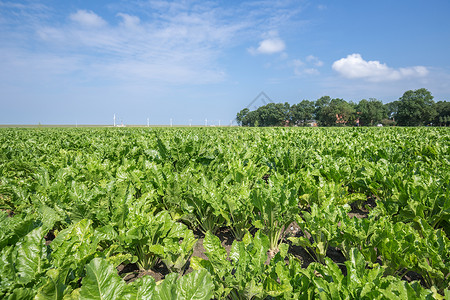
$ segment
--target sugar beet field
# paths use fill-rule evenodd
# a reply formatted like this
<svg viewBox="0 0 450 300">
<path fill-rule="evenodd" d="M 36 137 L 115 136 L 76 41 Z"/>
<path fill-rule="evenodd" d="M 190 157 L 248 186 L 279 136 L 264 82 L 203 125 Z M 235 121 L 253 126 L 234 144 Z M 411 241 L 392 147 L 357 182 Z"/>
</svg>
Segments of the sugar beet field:
<svg viewBox="0 0 450 300">
<path fill-rule="evenodd" d="M 439 299 L 450 299 L 450 128 L 422 128 L 68 128 L 0 129 L 0 299 Z"/>
</svg>

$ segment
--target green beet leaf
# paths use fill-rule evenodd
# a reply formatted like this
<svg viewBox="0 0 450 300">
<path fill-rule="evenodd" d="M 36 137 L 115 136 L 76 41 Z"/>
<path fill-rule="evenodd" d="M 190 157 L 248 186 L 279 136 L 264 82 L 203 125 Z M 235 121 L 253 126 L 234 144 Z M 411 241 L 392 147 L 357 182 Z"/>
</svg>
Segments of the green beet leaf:
<svg viewBox="0 0 450 300">
<path fill-rule="evenodd" d="M 100 299 L 104 300 L 123 299 L 123 295 L 125 286 L 125 282 L 121 279 L 113 265 L 108 263 L 104 258 L 94 258 L 90 263 L 86 265 L 86 277 L 83 278 L 80 293 L 80 299 L 84 299 L 89 300 L 89 299 L 96 300 Z"/>
<path fill-rule="evenodd" d="M 63 273 L 61 274 L 59 270 L 55 269 L 51 269 L 46 272 L 47 277 L 47 281 L 38 291 L 35 297 L 35 300 L 59 300 L 63 299 L 64 293 L 67 287 L 65 284 L 65 278 L 67 274 Z"/>
<path fill-rule="evenodd" d="M 16 248 L 17 254 L 15 265 L 19 283 L 26 284 L 30 282 L 45 271 L 48 265 L 47 252 L 47 247 L 44 242 L 43 238 L 45 234 L 42 227 L 39 227 L 31 232 L 20 242 Z"/>
<path fill-rule="evenodd" d="M 176 283 L 178 275 L 174 273 L 171 273 L 166 276 L 164 280 L 155 287 L 155 291 L 153 297 L 154 300 L 173 300 L 177 299 L 176 290 Z"/>
<path fill-rule="evenodd" d="M 211 276 L 207 270 L 199 270 L 188 274 L 178 279 L 176 291 L 177 299 L 182 300 L 208 300 L 212 298 L 214 287 Z"/>
<path fill-rule="evenodd" d="M 142 300 L 153 299 L 156 284 L 154 279 L 150 276 L 144 276 L 130 283 L 125 286 L 124 299 L 129 300 Z"/>
</svg>

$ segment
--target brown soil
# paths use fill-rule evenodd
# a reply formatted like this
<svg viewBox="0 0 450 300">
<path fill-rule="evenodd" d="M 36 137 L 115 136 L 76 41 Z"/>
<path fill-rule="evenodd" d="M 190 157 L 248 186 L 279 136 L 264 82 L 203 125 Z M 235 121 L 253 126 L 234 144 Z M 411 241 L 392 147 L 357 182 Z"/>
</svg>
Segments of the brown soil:
<svg viewBox="0 0 450 300">
<path fill-rule="evenodd" d="M 302 264 L 302 268 L 306 268 L 310 265 L 309 264 L 315 261 L 314 259 L 309 252 L 302 247 L 292 245 L 291 242 L 287 242 L 290 244 L 288 253 L 292 255 L 296 258 L 300 260 Z"/>
<path fill-rule="evenodd" d="M 354 202 L 350 204 L 351 208 L 351 210 L 348 214 L 350 218 L 354 217 L 361 218 L 366 218 L 372 209 L 376 207 L 376 200 L 375 196 L 369 196 L 365 202 L 359 204 Z"/>
<path fill-rule="evenodd" d="M 235 239 L 230 228 L 226 227 L 222 227 L 224 228 L 220 228 L 216 235 L 220 239 L 222 246 L 223 247 L 224 247 L 227 252 L 228 256 L 229 255 L 231 248 L 232 244 Z"/>
<path fill-rule="evenodd" d="M 55 239 L 54 230 L 50 230 L 47 234 L 47 235 L 44 236 L 45 241 L 45 245 L 47 246 L 51 244 L 51 242 Z"/>
<path fill-rule="evenodd" d="M 339 267 L 344 276 L 348 275 L 347 274 L 347 270 L 345 264 L 346 259 L 339 248 L 335 247 L 329 247 L 327 250 L 327 256 L 333 260 Z"/>
<path fill-rule="evenodd" d="M 292 223 L 288 225 L 284 232 L 284 234 L 285 238 L 293 236 L 298 236 L 296 235 L 300 233 L 300 229 L 297 223 L 296 222 L 292 222 Z"/>
<path fill-rule="evenodd" d="M 417 281 L 419 281 L 422 286 L 425 286 L 425 281 L 423 277 L 419 274 L 415 272 L 411 271 L 408 271 L 402 278 L 402 280 L 404 280 L 408 282 Z"/>
<path fill-rule="evenodd" d="M 268 184 L 268 180 L 270 176 L 270 174 L 266 174 L 261 178 L 266 182 L 264 183 Z"/>
<path fill-rule="evenodd" d="M 157 282 L 165 278 L 166 275 L 170 273 L 170 272 L 162 262 L 158 262 L 152 270 L 140 270 L 137 264 L 134 263 L 126 265 L 122 264 L 117 267 L 118 273 L 119 275 L 123 276 L 124 281 L 128 283 L 135 281 L 137 279 L 147 275 L 152 276 L 155 280 Z"/>
<path fill-rule="evenodd" d="M 302 247 L 293 245 L 290 241 L 286 240 L 285 240 L 289 245 L 289 249 L 288 253 L 292 255 L 296 258 L 300 260 L 302 264 L 302 268 L 306 268 L 310 265 L 309 264 L 315 261 L 314 257 L 305 249 Z M 310 235 L 308 233 L 304 234 L 300 229 L 297 223 L 293 221 L 288 227 L 285 232 L 285 236 L 288 237 L 290 236 L 295 237 L 305 236 L 310 239 Z"/>
<path fill-rule="evenodd" d="M 1 210 L 6 212 L 8 216 L 9 217 L 13 217 L 15 214 L 13 210 L 9 209 L 1 209 Z M 2 199 L 1 195 L 0 198 L 1 199 Z"/>
<path fill-rule="evenodd" d="M 205 248 L 204 250 L 203 244 L 204 238 L 202 237 L 203 238 L 199 238 L 193 250 L 193 256 L 199 257 L 206 260 L 208 259 L 206 255 L 205 254 Z"/>
</svg>

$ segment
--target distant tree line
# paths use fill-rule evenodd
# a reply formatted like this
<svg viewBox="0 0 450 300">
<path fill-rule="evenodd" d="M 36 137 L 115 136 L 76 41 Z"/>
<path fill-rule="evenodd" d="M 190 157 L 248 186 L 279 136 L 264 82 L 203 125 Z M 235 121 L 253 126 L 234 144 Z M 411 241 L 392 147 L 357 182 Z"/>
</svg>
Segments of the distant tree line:
<svg viewBox="0 0 450 300">
<path fill-rule="evenodd" d="M 424 88 L 406 91 L 397 101 L 384 104 L 379 100 L 372 98 L 368 100 L 364 99 L 358 103 L 348 102 L 343 99 L 326 96 L 320 98 L 315 101 L 304 100 L 297 104 L 291 105 L 287 103 L 270 103 L 251 111 L 246 108 L 237 113 L 236 120 L 240 126 L 311 126 L 315 125 L 322 126 L 375 126 L 379 124 L 386 126 L 396 125 L 403 126 L 420 126 L 424 125 L 445 126 L 450 126 L 450 102 L 443 101 L 435 102 L 430 92 Z"/>
</svg>

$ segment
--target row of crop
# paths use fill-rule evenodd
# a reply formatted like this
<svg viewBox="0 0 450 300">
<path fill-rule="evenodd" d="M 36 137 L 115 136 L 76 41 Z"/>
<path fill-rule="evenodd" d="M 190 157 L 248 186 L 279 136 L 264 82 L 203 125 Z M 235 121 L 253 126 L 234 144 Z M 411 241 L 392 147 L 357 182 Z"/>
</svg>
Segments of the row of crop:
<svg viewBox="0 0 450 300">
<path fill-rule="evenodd" d="M 308 160 L 298 155 L 286 161 L 308 161 L 308 167 L 298 168 L 287 173 L 276 166 L 282 164 L 271 157 L 272 162 L 263 162 L 248 154 L 243 158 L 200 155 L 179 151 L 178 147 L 185 150 L 193 140 L 178 140 L 176 150 L 165 145 L 159 138 L 146 151 L 148 155 L 140 155 L 133 158 L 119 157 L 114 161 L 90 152 L 60 150 L 30 161 L 17 158 L 6 159 L 0 168 L 3 174 L 0 188 L 11 209 L 19 211 L 34 201 L 48 203 L 62 202 L 63 207 L 79 203 L 76 213 L 82 211 L 85 204 L 95 198 L 99 201 L 113 202 L 115 197 L 121 197 L 127 193 L 136 198 L 145 196 L 171 212 L 172 216 L 179 215 L 187 217 L 194 227 L 199 226 L 203 229 L 214 231 L 213 226 L 218 227 L 232 223 L 228 216 L 238 213 L 240 218 L 232 216 L 234 220 L 243 219 L 247 224 L 254 209 L 247 209 L 248 203 L 239 203 L 242 198 L 247 201 L 252 187 L 261 187 L 263 179 L 271 177 L 275 183 L 281 178 L 288 178 L 296 184 L 303 206 L 323 202 L 328 199 L 334 199 L 334 204 L 344 204 L 350 202 L 364 202 L 367 197 L 378 198 L 386 211 L 382 213 L 395 216 L 397 221 L 409 222 L 419 217 L 435 228 L 443 228 L 448 236 L 450 232 L 449 215 L 449 173 L 443 171 L 448 169 L 448 156 L 441 155 L 432 164 L 416 161 L 412 169 L 408 160 L 402 166 L 381 158 L 376 162 L 352 160 L 348 157 L 323 156 L 317 151 L 315 160 Z M 286 148 L 283 155 L 290 155 L 296 148 Z M 12 153 L 6 151 L 4 157 Z M 242 197 L 236 197 L 242 192 Z"/>
<path fill-rule="evenodd" d="M 140 224 L 130 230 L 115 232 L 113 226 L 94 227 L 90 220 L 83 220 L 61 231 L 49 245 L 44 236 L 56 218 L 47 210 L 44 223 L 34 219 L 20 220 L 16 217 L 9 218 L 2 214 L 1 224 L 4 229 L 1 241 L 0 279 L 0 297 L 8 299 L 191 299 L 222 299 L 227 297 L 233 299 L 264 299 L 268 297 L 279 299 L 349 298 L 356 299 L 416 299 L 441 298 L 434 286 L 429 290 L 422 288 L 418 282 L 408 283 L 390 275 L 386 276 L 386 270 L 377 263 L 369 263 L 366 258 L 368 251 L 363 247 L 361 252 L 355 248 L 347 249 L 348 259 L 345 264 L 346 276 L 330 258 L 325 257 L 322 263 L 312 263 L 305 269 L 301 269 L 301 263 L 288 253 L 289 246 L 286 242 L 279 245 L 279 252 L 268 261 L 269 238 L 260 231 L 253 236 L 246 234 L 241 241 L 234 241 L 229 253 L 222 247 L 219 239 L 208 231 L 203 242 L 207 260 L 197 257 L 191 257 L 193 237 L 191 232 L 169 218 L 167 213 L 162 212 L 154 216 L 147 215 L 150 224 Z M 155 285 L 153 278 L 147 276 L 127 285 L 118 275 L 115 266 L 126 260 L 137 260 L 139 264 L 151 261 L 155 258 L 161 259 L 167 266 L 172 266 L 175 270 L 162 281 Z M 188 257 L 194 271 L 181 277 L 177 267 L 184 266 Z M 158 227 L 150 232 L 145 232 L 153 226 Z M 140 257 L 143 250 L 147 256 Z M 293 238 L 294 244 L 300 240 Z"/>
<path fill-rule="evenodd" d="M 83 219 L 67 227 L 68 215 L 64 212 L 44 205 L 36 206 L 36 213 L 23 221 L 20 214 L 10 217 L 3 213 L 2 260 L 2 288 L 9 287 L 13 290 L 24 284 L 28 285 L 30 279 L 42 274 L 44 262 L 33 267 L 40 270 L 36 275 L 25 275 L 26 280 L 19 278 L 23 268 L 32 270 L 33 266 L 24 265 L 34 260 L 34 256 L 25 259 L 21 266 L 14 259 L 20 257 L 23 248 L 41 249 L 35 256 L 40 257 L 45 254 L 51 258 L 52 265 L 46 265 L 51 269 L 70 269 L 75 290 L 79 280 L 83 275 L 85 264 L 95 256 L 106 256 L 113 260 L 116 266 L 123 262 L 135 262 L 141 269 L 150 270 L 158 261 L 162 261 L 170 271 L 181 274 L 186 271 L 196 240 L 191 230 L 181 223 L 173 220 L 166 210 L 156 211 L 151 202 L 130 197 L 115 209 L 107 225 L 100 225 L 96 216 L 97 210 L 88 213 L 93 219 Z M 408 271 L 414 271 L 422 276 L 425 286 L 429 288 L 433 287 L 442 292 L 448 286 L 449 254 L 450 243 L 442 230 L 435 230 L 426 223 L 420 221 L 409 224 L 398 222 L 394 224 L 390 218 L 349 218 L 347 206 L 330 205 L 327 202 L 324 206 L 312 205 L 309 210 L 292 216 L 303 232 L 311 235 L 308 239 L 303 236 L 287 238 L 295 245 L 303 246 L 319 263 L 326 264 L 328 259 L 326 255 L 328 247 L 339 247 L 346 258 L 350 261 L 353 249 L 358 249 L 364 259 L 364 265 L 372 266 L 376 263 L 381 264 L 384 275 L 392 275 L 399 279 Z M 279 249 L 284 254 L 288 245 L 279 237 L 284 225 L 277 223 L 277 209 L 273 205 L 269 207 L 251 223 L 262 229 L 258 233 L 263 233 L 268 241 L 264 251 Z M 45 244 L 44 235 L 51 231 L 56 237 L 48 247 L 42 248 Z M 35 245 L 26 244 L 28 240 L 35 241 Z M 29 229 L 34 231 L 30 238 L 28 234 Z M 46 220 L 42 225 L 37 219 Z M 212 237 L 211 233 L 207 230 L 207 236 Z M 204 246 L 210 239 L 205 238 Z M 37 225 L 40 230 L 33 230 Z M 23 244 L 19 241 L 23 238 Z"/>
<path fill-rule="evenodd" d="M 210 275 L 205 271 L 195 272 L 179 279 L 176 272 L 167 276 L 163 283 L 157 286 L 151 276 L 128 285 L 118 276 L 115 266 L 126 260 L 131 260 L 132 255 L 123 250 L 132 243 L 112 244 L 113 239 L 118 238 L 111 226 L 94 228 L 90 220 L 85 219 L 59 232 L 49 246 L 44 237 L 57 221 L 56 213 L 47 209 L 43 223 L 32 218 L 23 220 L 16 217 L 9 218 L 2 214 L 0 220 L 3 230 L 1 238 L 0 283 L 0 298 L 6 299 L 171 299 L 172 289 L 179 299 L 190 299 L 195 293 L 198 299 L 210 299 L 213 291 Z M 178 245 L 179 239 L 173 235 L 186 234 L 187 239 L 192 236 L 192 232 L 187 230 L 177 230 L 180 223 L 170 222 L 172 235 L 165 233 L 163 247 L 158 253 L 164 252 L 165 263 L 176 268 L 179 257 L 185 245 Z M 134 228 L 120 236 L 126 240 L 141 239 L 134 242 L 137 248 L 132 250 L 135 254 L 143 249 L 138 246 L 148 247 L 136 233 L 140 229 Z M 183 244 L 195 242 L 193 238 L 187 241 Z M 162 247 L 160 243 L 153 247 Z"/>
<path fill-rule="evenodd" d="M 354 246 L 365 260 L 364 267 L 379 263 L 384 275 L 394 275 L 397 282 L 406 271 L 414 271 L 422 276 L 425 286 L 443 292 L 449 281 L 448 233 L 449 219 L 448 135 L 437 136 L 433 130 L 424 142 L 408 131 L 342 131 L 267 130 L 259 131 L 216 131 L 199 129 L 174 131 L 107 131 L 52 130 L 48 131 L 7 131 L 3 136 L 0 170 L 0 195 L 3 209 L 12 210 L 16 215 L 4 222 L 20 221 L 26 214 L 32 224 L 40 224 L 35 220 L 45 220 L 57 238 L 46 249 L 48 270 L 59 270 L 63 265 L 53 264 L 55 255 L 61 259 L 77 251 L 71 245 L 80 245 L 86 253 L 93 252 L 74 264 L 76 271 L 69 281 L 66 276 L 63 284 L 76 291 L 85 274 L 87 263 L 95 256 L 114 257 L 113 265 L 123 262 L 136 262 L 144 269 L 151 268 L 159 259 L 174 273 L 182 273 L 186 268 L 195 241 L 192 230 L 214 233 L 219 227 L 228 226 L 238 240 L 244 240 L 246 233 L 256 227 L 268 241 L 268 249 L 275 250 L 287 247 L 282 237 L 284 227 L 295 220 L 309 239 L 299 236 L 291 238 L 292 243 L 306 248 L 317 261 L 328 266 L 325 255 L 328 247 L 339 247 L 350 262 Z M 375 197 L 378 205 L 368 219 L 348 219 L 346 204 L 363 201 L 368 197 Z M 18 264 L 7 260 L 19 257 L 16 243 L 25 236 L 8 238 L 3 267 L 11 273 L 21 274 L 21 269 L 10 269 Z M 24 288 L 41 289 L 44 279 L 25 283 L 16 277 L 1 280 L 7 294 Z M 62 241 L 68 236 L 81 234 L 77 226 L 90 228 L 87 240 Z M 316 286 L 316 277 L 309 278 L 309 294 L 317 293 L 324 288 Z M 216 297 L 220 298 L 218 283 L 225 280 L 216 278 L 214 282 Z M 69 245 L 69 250 L 56 250 L 62 245 Z M 272 279 L 279 283 L 282 278 L 272 275 Z M 231 298 L 235 289 L 227 286 Z M 276 295 L 264 292 L 261 297 Z M 266 280 L 258 279 L 259 287 Z"/>
</svg>

